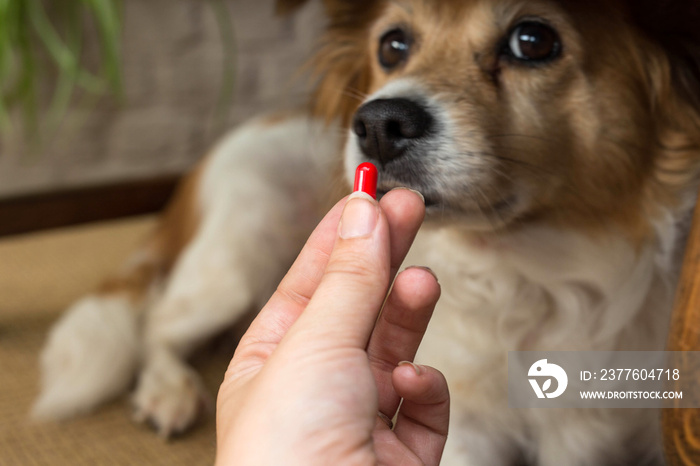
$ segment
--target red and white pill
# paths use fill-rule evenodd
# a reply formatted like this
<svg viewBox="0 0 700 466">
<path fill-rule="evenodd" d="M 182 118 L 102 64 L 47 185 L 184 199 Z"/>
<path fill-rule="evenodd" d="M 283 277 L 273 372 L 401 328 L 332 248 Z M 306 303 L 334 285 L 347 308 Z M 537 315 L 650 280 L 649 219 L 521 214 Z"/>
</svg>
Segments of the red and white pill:
<svg viewBox="0 0 700 466">
<path fill-rule="evenodd" d="M 359 165 L 356 170 L 353 192 L 363 192 L 369 195 L 376 200 L 378 173 L 376 166 L 368 162 L 366 162 Z"/>
</svg>

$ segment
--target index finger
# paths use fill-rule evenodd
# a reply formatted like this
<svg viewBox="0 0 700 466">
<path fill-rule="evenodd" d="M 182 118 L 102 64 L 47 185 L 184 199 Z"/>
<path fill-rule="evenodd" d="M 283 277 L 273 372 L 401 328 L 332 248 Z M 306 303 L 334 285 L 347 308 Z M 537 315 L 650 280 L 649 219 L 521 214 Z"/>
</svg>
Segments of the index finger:
<svg viewBox="0 0 700 466">
<path fill-rule="evenodd" d="M 394 190 L 379 203 L 368 197 L 351 198 L 343 214 L 341 224 L 355 225 L 360 218 L 371 219 L 376 214 L 376 222 L 370 221 L 364 226 L 375 225 L 370 228 L 360 228 L 358 234 L 346 236 L 340 231 L 340 237 L 336 242 L 323 277 L 308 306 L 285 340 L 290 339 L 302 343 L 302 347 L 325 347 L 365 348 L 396 269 L 403 260 L 421 224 L 424 213 L 424 203 L 420 195 L 408 190 Z M 353 207 L 352 213 L 348 216 L 348 207 Z"/>
<path fill-rule="evenodd" d="M 271 298 L 263 308 L 239 343 L 236 354 L 240 356 L 239 361 L 247 359 L 251 362 L 258 362 L 266 360 L 304 310 L 318 287 L 324 275 L 326 267 L 337 238 L 337 230 L 341 215 L 347 200 L 347 196 L 335 205 L 317 226 L 299 255 Z M 386 195 L 380 203 L 390 230 L 391 254 L 391 274 L 392 278 L 409 249 L 424 215 L 424 204 L 419 194 L 406 190 L 394 190 Z"/>
</svg>

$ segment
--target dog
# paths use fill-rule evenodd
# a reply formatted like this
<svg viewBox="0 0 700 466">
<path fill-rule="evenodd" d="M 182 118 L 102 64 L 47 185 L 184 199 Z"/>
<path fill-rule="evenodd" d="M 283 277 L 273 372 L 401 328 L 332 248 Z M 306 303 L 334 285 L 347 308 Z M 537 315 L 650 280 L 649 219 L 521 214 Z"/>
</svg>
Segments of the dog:
<svg viewBox="0 0 700 466">
<path fill-rule="evenodd" d="M 697 33 L 698 8 L 687 3 L 620 0 L 324 0 L 329 23 L 313 64 L 315 88 L 308 111 L 257 118 L 224 138 L 182 184 L 155 231 L 118 274 L 72 306 L 51 331 L 41 357 L 42 389 L 32 414 L 53 420 L 83 413 L 127 390 L 138 374 L 133 400 L 138 418 L 151 421 L 164 436 L 185 430 L 196 417 L 206 396 L 197 375 L 184 360 L 191 351 L 265 301 L 326 209 L 345 191 L 357 165 L 368 160 L 379 166 L 379 195 L 395 187 L 409 187 L 424 194 L 428 218 L 405 262 L 430 266 L 441 280 L 442 296 L 417 358 L 442 370 L 448 379 L 452 400 L 450 435 L 443 462 L 452 465 L 578 465 L 664 464 L 656 411 L 650 410 L 515 410 L 507 407 L 506 354 L 513 350 L 664 350 L 669 318 L 688 218 L 697 192 L 700 163 L 700 74 Z M 280 2 L 283 9 L 292 10 L 304 0 Z"/>
</svg>

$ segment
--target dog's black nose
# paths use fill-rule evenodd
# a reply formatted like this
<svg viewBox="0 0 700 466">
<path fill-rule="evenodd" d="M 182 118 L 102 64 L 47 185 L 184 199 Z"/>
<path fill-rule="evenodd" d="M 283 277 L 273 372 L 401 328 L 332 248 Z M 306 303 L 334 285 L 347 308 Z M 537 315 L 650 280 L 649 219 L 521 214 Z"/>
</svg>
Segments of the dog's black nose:
<svg viewBox="0 0 700 466">
<path fill-rule="evenodd" d="M 408 99 L 398 98 L 394 99 L 381 99 L 373 100 L 361 106 L 356 113 L 353 124 L 354 133 L 358 136 L 360 148 L 367 157 L 385 163 L 402 155 L 411 144 L 411 142 L 423 137 L 429 130 L 432 123 L 432 117 L 424 107 Z"/>
</svg>

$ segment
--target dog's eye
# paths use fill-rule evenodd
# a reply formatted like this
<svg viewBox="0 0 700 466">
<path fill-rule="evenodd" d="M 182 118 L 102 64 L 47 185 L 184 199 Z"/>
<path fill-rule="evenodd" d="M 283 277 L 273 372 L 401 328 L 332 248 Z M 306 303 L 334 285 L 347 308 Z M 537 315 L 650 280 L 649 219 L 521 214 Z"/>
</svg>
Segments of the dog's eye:
<svg viewBox="0 0 700 466">
<path fill-rule="evenodd" d="M 378 56 L 381 66 L 387 70 L 393 69 L 404 63 L 408 59 L 410 48 L 410 42 L 406 33 L 400 29 L 394 29 L 381 36 L 379 47 Z"/>
<path fill-rule="evenodd" d="M 557 57 L 561 51 L 561 42 L 556 31 L 548 25 L 538 22 L 529 21 L 517 25 L 512 31 L 509 37 L 507 46 L 510 55 L 516 59 L 521 61 L 536 62 L 542 62 L 551 60 Z"/>
</svg>

